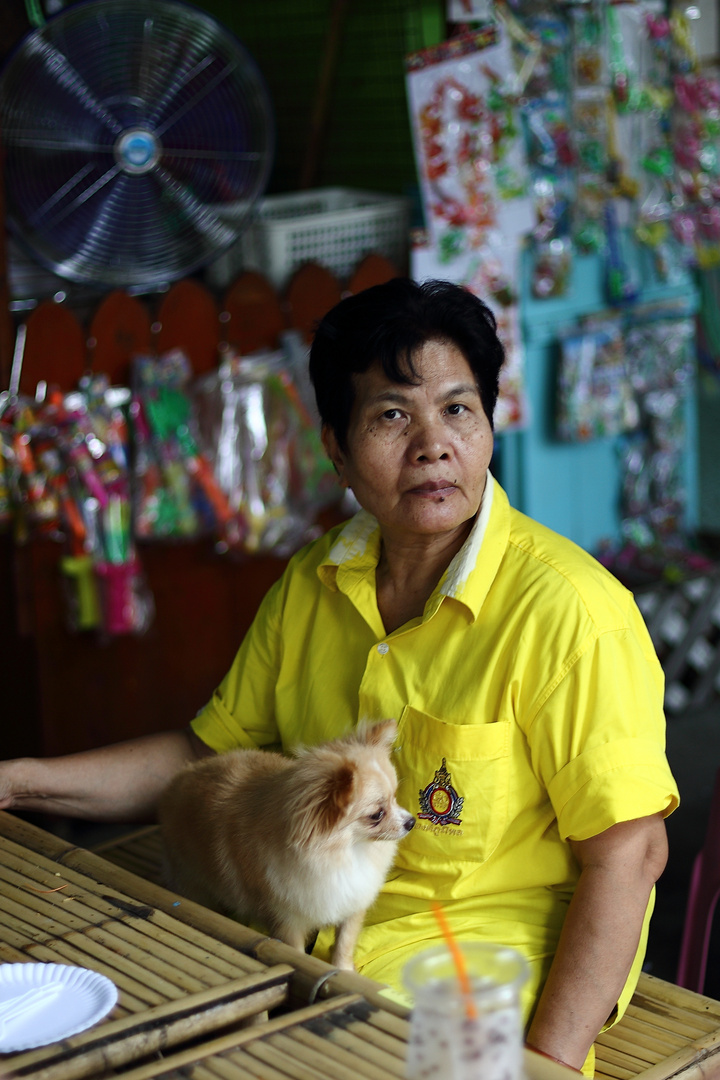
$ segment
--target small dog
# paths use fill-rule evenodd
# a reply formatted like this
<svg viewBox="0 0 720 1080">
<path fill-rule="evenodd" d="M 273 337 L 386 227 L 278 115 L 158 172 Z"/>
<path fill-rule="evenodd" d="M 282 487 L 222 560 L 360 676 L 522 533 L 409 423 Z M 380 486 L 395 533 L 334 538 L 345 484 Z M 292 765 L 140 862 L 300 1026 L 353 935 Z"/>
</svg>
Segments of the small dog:
<svg viewBox="0 0 720 1080">
<path fill-rule="evenodd" d="M 396 733 L 395 720 L 360 726 L 347 737 L 296 752 L 295 758 L 258 750 L 235 750 L 193 763 L 172 780 L 161 798 L 159 813 L 171 882 L 183 895 L 242 919 L 260 919 L 274 936 L 303 951 L 311 931 L 332 925 L 336 928 L 332 964 L 352 971 L 354 947 L 366 913 L 382 886 L 401 838 L 414 826 L 415 818 L 396 803 L 397 777 L 389 756 Z"/>
</svg>

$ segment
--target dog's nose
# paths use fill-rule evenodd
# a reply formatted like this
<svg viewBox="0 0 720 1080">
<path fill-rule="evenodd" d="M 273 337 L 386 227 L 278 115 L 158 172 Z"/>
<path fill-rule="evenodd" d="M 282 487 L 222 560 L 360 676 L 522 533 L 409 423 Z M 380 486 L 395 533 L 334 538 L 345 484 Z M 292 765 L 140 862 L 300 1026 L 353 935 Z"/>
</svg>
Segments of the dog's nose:
<svg viewBox="0 0 720 1080">
<path fill-rule="evenodd" d="M 414 827 L 415 823 L 415 817 L 409 817 L 404 823 L 404 828 L 407 833 Z"/>
</svg>

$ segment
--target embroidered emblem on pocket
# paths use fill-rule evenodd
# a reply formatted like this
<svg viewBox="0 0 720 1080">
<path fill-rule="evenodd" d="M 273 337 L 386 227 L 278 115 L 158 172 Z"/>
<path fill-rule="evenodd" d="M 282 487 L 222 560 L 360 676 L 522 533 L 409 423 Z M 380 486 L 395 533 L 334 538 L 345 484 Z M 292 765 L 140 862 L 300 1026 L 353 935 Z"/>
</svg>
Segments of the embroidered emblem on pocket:
<svg viewBox="0 0 720 1080">
<path fill-rule="evenodd" d="M 441 767 L 435 773 L 434 779 L 426 788 L 419 790 L 419 798 L 420 812 L 417 818 L 430 821 L 436 825 L 459 825 L 462 820 L 459 816 L 464 804 L 464 798 L 459 796 L 451 781 L 451 776 L 446 767 L 446 760 L 443 757 Z"/>
</svg>

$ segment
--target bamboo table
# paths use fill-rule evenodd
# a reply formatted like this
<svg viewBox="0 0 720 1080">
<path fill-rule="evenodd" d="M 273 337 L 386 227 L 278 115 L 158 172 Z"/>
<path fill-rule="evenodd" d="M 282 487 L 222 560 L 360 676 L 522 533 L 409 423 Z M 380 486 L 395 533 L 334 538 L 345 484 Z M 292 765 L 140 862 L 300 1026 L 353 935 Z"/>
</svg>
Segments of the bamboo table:
<svg viewBox="0 0 720 1080">
<path fill-rule="evenodd" d="M 6 812 L 0 812 L 0 962 L 57 962 L 89 968 L 109 977 L 119 989 L 119 1000 L 109 1016 L 89 1030 L 48 1046 L 0 1057 L 0 1078 L 26 1077 L 30 1080 L 83 1080 L 113 1076 L 129 1080 L 171 1077 L 199 1080 L 403 1080 L 408 1032 L 408 1011 L 381 995 L 381 985 L 353 973 L 343 972 L 176 895 L 97 854 L 72 845 Z M 527 1080 L 571 1080 L 576 1074 L 526 1050 Z M 711 1077 L 714 1063 L 703 1050 L 661 1076 Z M 608 1074 L 623 1079 L 636 1073 L 620 1070 Z M 677 1009 L 679 1028 L 687 1021 Z M 720 1025 L 720 1011 L 711 1023 Z"/>
</svg>

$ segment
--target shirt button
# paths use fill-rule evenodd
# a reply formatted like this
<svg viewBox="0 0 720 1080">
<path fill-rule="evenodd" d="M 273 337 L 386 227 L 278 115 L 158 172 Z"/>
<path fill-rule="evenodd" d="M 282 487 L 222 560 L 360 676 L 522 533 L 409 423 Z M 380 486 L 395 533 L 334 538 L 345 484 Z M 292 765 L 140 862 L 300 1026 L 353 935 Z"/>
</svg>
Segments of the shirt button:
<svg viewBox="0 0 720 1080">
<path fill-rule="evenodd" d="M 384 655 L 388 653 L 390 648 L 388 642 L 382 642 L 377 645 L 377 650 L 380 655 Z"/>
</svg>

